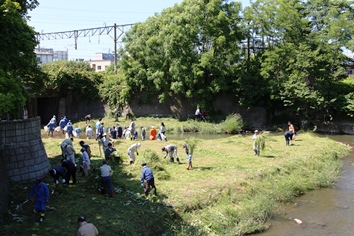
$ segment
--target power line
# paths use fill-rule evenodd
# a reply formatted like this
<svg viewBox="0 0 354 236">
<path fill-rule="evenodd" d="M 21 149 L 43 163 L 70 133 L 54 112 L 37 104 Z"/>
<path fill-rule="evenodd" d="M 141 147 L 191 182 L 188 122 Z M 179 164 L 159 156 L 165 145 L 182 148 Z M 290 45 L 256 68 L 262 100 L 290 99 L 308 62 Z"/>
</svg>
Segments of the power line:
<svg viewBox="0 0 354 236">
<path fill-rule="evenodd" d="M 117 65 L 117 44 L 118 40 L 127 30 L 131 29 L 131 27 L 135 24 L 130 24 L 118 25 L 114 24 L 113 26 L 108 26 L 93 28 L 84 29 L 68 31 L 48 33 L 44 33 L 36 34 L 37 43 L 41 41 L 39 40 L 48 40 L 67 39 L 74 38 L 75 40 L 75 49 L 77 49 L 77 41 L 78 37 L 83 37 L 99 35 L 106 34 L 110 36 L 110 34 L 113 30 L 114 52 L 114 70 L 116 73 Z M 117 30 L 119 30 L 121 34 L 117 35 L 117 34 Z"/>
</svg>

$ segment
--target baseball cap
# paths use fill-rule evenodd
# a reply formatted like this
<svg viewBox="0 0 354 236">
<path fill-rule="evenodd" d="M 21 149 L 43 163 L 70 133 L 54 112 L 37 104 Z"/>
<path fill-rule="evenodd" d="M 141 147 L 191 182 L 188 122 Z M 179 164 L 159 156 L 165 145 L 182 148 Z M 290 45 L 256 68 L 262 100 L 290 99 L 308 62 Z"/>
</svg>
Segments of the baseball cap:
<svg viewBox="0 0 354 236">
<path fill-rule="evenodd" d="M 42 182 L 43 181 L 39 178 L 35 180 L 35 184 L 36 182 L 37 184 Z"/>
<path fill-rule="evenodd" d="M 140 165 L 142 166 L 146 166 L 147 165 L 146 162 L 144 162 Z"/>
</svg>

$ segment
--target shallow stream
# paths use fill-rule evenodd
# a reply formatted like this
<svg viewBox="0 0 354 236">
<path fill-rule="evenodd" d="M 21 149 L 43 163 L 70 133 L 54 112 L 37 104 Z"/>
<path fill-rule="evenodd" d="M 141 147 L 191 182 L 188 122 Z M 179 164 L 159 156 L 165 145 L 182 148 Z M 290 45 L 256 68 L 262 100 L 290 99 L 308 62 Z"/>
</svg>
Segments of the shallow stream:
<svg viewBox="0 0 354 236">
<path fill-rule="evenodd" d="M 333 188 L 327 188 L 309 192 L 302 196 L 295 199 L 290 203 L 282 207 L 281 212 L 283 213 L 276 216 L 272 219 L 270 228 L 264 233 L 256 235 L 265 236 L 317 236 L 322 235 L 345 236 L 354 236 L 354 150 L 349 155 L 343 159 L 343 173 Z M 330 138 L 350 145 L 354 148 L 354 136 L 346 135 L 331 135 Z M 296 223 L 295 219 L 302 220 L 301 224 Z"/>
<path fill-rule="evenodd" d="M 259 234 L 253 234 L 259 236 L 320 236 L 324 235 L 343 236 L 354 236 L 354 149 L 346 157 L 342 159 L 343 163 L 343 172 L 333 188 L 326 188 L 309 192 L 304 195 L 293 200 L 291 203 L 281 206 L 280 210 L 280 214 L 275 216 L 271 221 L 271 226 L 265 233 Z M 170 135 L 170 140 L 185 139 L 191 136 L 196 136 L 205 139 L 215 139 L 224 137 L 227 135 L 216 135 L 192 134 L 188 133 L 186 134 Z M 354 136 L 346 135 L 330 135 L 331 139 L 350 145 L 354 148 Z M 295 219 L 302 220 L 301 224 L 296 223 Z"/>
</svg>

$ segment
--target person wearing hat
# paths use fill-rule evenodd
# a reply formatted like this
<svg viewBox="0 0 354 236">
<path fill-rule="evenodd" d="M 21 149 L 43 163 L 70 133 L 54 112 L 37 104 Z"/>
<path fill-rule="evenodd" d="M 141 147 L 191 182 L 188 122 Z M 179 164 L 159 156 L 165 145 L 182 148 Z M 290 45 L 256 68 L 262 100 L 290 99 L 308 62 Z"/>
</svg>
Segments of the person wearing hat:
<svg viewBox="0 0 354 236">
<path fill-rule="evenodd" d="M 85 218 L 84 216 L 80 216 L 77 221 L 79 225 L 79 227 L 77 235 L 80 236 L 97 236 L 99 233 L 96 227 L 91 223 L 87 223 Z"/>
<path fill-rule="evenodd" d="M 108 164 L 107 166 L 107 160 L 103 160 L 102 163 L 103 164 L 100 168 L 101 175 L 101 179 L 102 185 L 100 189 L 102 194 L 105 192 L 105 189 L 108 189 L 109 197 L 112 197 L 113 188 L 112 183 L 111 176 L 113 173 L 111 168 Z"/>
<path fill-rule="evenodd" d="M 181 164 L 179 159 L 177 155 L 177 146 L 173 144 L 170 144 L 166 146 L 162 148 L 163 149 L 161 150 L 166 152 L 166 155 L 163 157 L 166 158 L 168 154 L 170 157 L 170 162 L 174 162 L 174 156 L 176 159 L 178 164 Z"/>
<path fill-rule="evenodd" d="M 43 222 L 45 215 L 46 207 L 46 203 L 47 205 L 50 196 L 49 195 L 49 191 L 48 186 L 44 183 L 43 183 L 41 179 L 37 179 L 30 192 L 28 200 L 29 199 L 33 199 L 31 198 L 35 195 L 36 196 L 35 203 L 35 211 L 39 213 L 40 215 L 40 222 Z"/>
<path fill-rule="evenodd" d="M 67 184 L 66 181 L 67 177 L 66 179 L 66 172 L 64 168 L 60 166 L 56 166 L 54 167 L 50 170 L 49 171 L 50 176 L 54 179 L 54 184 L 55 182 L 56 188 L 59 184 L 59 180 L 60 178 L 62 179 L 62 183 L 65 185 Z"/>
<path fill-rule="evenodd" d="M 255 130 L 254 133 L 253 137 L 252 135 L 252 140 L 254 140 L 253 145 L 254 155 L 257 156 L 255 155 L 259 156 L 260 154 L 260 147 L 258 143 L 257 144 L 256 140 L 259 135 L 259 131 L 257 130 Z"/>
<path fill-rule="evenodd" d="M 134 163 L 136 159 L 135 154 L 136 152 L 136 155 L 139 155 L 138 151 L 138 147 L 139 149 L 141 145 L 140 143 L 134 143 L 136 144 L 132 144 L 128 149 L 128 155 L 130 159 L 130 164 L 133 164 Z"/>
<path fill-rule="evenodd" d="M 90 160 L 85 148 L 81 148 L 82 156 L 82 164 L 83 172 L 82 176 L 88 176 L 88 173 L 90 169 Z"/>
<path fill-rule="evenodd" d="M 103 137 L 99 140 L 99 144 L 102 145 L 103 151 L 103 153 L 105 153 L 107 148 L 108 148 L 108 144 L 111 143 L 113 144 L 114 142 L 114 140 L 106 136 L 108 135 L 105 133 L 103 133 Z"/>
<path fill-rule="evenodd" d="M 150 187 L 154 189 L 154 194 L 157 195 L 157 192 L 156 187 L 154 181 L 154 176 L 152 171 L 147 165 L 144 161 L 142 164 L 141 164 L 143 168 L 141 178 L 141 184 L 144 188 L 144 192 L 146 196 L 148 196 L 150 188 Z M 144 183 L 145 181 L 145 185 Z"/>
</svg>

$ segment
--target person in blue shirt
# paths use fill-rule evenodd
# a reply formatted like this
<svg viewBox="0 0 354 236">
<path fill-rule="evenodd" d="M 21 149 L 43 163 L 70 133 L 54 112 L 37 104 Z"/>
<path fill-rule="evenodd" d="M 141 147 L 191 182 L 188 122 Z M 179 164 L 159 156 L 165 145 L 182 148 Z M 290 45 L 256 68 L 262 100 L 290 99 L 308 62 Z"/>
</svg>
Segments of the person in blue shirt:
<svg viewBox="0 0 354 236">
<path fill-rule="evenodd" d="M 35 182 L 35 183 L 32 188 L 28 199 L 31 199 L 34 195 L 36 196 L 35 205 L 35 211 L 40 213 L 40 222 L 43 222 L 45 216 L 46 206 L 47 202 L 48 204 L 49 196 L 49 190 L 48 186 L 44 183 L 43 183 L 41 179 L 37 179 Z"/>
<path fill-rule="evenodd" d="M 68 138 L 72 138 L 73 136 L 73 129 L 74 131 L 72 124 L 70 120 L 69 121 L 66 126 L 66 130 L 68 135 Z"/>
<path fill-rule="evenodd" d="M 59 125 L 60 129 L 64 135 L 64 129 L 66 125 L 66 122 L 64 118 L 61 118 L 59 122 Z"/>
<path fill-rule="evenodd" d="M 53 137 L 53 135 L 55 127 L 55 123 L 52 121 L 51 121 L 47 124 L 48 130 L 48 136 L 49 136 Z"/>
<path fill-rule="evenodd" d="M 154 194 L 157 195 L 157 192 L 156 187 L 154 182 L 154 178 L 152 170 L 149 168 L 145 162 L 144 162 L 141 164 L 143 168 L 141 178 L 141 184 L 144 188 L 144 192 L 146 196 L 148 196 L 150 189 L 150 187 L 154 189 Z M 144 184 L 145 181 L 145 186 Z"/>
<path fill-rule="evenodd" d="M 67 184 L 66 181 L 67 177 L 66 179 L 66 172 L 64 168 L 60 166 L 57 166 L 55 167 L 50 170 L 49 171 L 50 176 L 54 179 L 54 182 L 57 187 L 59 185 L 59 181 L 60 177 L 62 179 L 62 183 L 65 185 Z"/>
<path fill-rule="evenodd" d="M 75 131 L 78 139 L 79 137 L 80 139 L 80 135 L 82 131 L 81 130 L 77 125 L 75 129 Z"/>
</svg>

